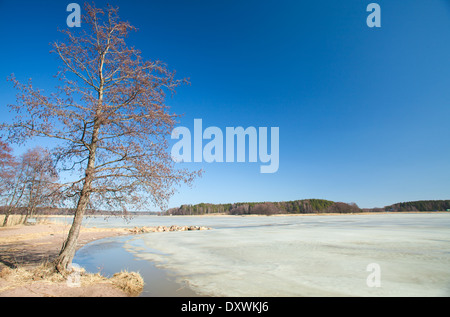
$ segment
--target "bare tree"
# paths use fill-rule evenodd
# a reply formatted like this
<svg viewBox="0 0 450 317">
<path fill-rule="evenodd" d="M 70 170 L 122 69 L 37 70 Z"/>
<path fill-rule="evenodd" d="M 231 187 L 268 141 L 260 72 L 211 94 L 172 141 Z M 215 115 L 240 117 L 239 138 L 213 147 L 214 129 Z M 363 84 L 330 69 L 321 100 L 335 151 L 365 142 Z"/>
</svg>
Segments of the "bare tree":
<svg viewBox="0 0 450 317">
<path fill-rule="evenodd" d="M 12 153 L 11 147 L 6 143 L 0 140 L 0 201 L 3 206 L 4 204 L 4 210 L 5 216 L 3 220 L 3 226 L 7 225 L 10 214 L 20 201 L 24 189 L 20 185 L 22 172 L 21 167 L 22 167 Z"/>
<path fill-rule="evenodd" d="M 14 211 L 16 211 L 22 201 L 26 187 L 26 176 L 30 167 L 30 166 L 25 163 L 22 157 L 20 162 L 14 162 L 14 168 L 8 173 L 8 177 L 4 179 L 3 187 L 4 189 L 3 193 L 4 201 L 6 202 L 5 211 L 5 217 L 2 226 L 6 226 L 8 222 L 10 214 Z"/>
<path fill-rule="evenodd" d="M 53 204 L 58 196 L 57 186 L 58 174 L 55 168 L 53 160 L 49 151 L 40 147 L 36 147 L 24 153 L 22 161 L 27 167 L 24 179 L 25 185 L 24 202 L 24 206 L 26 210 L 26 216 L 24 221 L 26 222 L 28 218 L 34 215 L 38 207 L 48 207 Z"/>
<path fill-rule="evenodd" d="M 53 196 L 57 196 L 57 187 L 55 183 L 58 177 L 53 165 L 49 152 L 40 147 L 37 147 L 25 152 L 18 161 L 11 155 L 9 159 L 6 163 L 9 163 L 9 168 L 2 169 L 2 195 L 5 206 L 5 217 L 3 221 L 3 226 L 6 226 L 10 215 L 13 212 L 17 213 L 20 210 L 25 211 L 24 223 L 35 212 L 37 207 L 49 204 L 54 199 Z"/>
<path fill-rule="evenodd" d="M 17 165 L 17 161 L 12 152 L 12 148 L 8 144 L 4 142 L 0 138 L 0 198 L 5 194 L 7 190 L 8 184 L 14 176 L 14 169 Z"/>
<path fill-rule="evenodd" d="M 19 142 L 31 137 L 45 137 L 55 139 L 54 154 L 61 171 L 73 171 L 74 180 L 61 184 L 60 190 L 67 197 L 75 198 L 76 209 L 72 226 L 54 266 L 63 274 L 73 258 L 84 214 L 87 208 L 107 207 L 126 211 L 128 207 L 152 203 L 164 208 L 176 185 L 182 182 L 190 184 L 200 173 L 176 168 L 168 150 L 168 139 L 178 116 L 170 113 L 165 101 L 167 94 L 173 94 L 176 87 L 188 81 L 175 79 L 175 73 L 168 70 L 166 65 L 159 61 L 144 61 L 139 50 L 127 45 L 125 41 L 129 32 L 136 30 L 131 24 L 119 20 L 118 9 L 109 6 L 104 10 L 85 4 L 83 12 L 83 27 L 61 31 L 67 36 L 65 42 L 54 42 L 53 51 L 61 58 L 63 66 L 58 76 L 62 84 L 53 95 L 46 96 L 40 91 L 33 88 L 31 81 L 27 84 L 20 83 L 13 75 L 10 79 L 19 91 L 18 103 L 9 107 L 18 113 L 13 123 L 3 126 L 8 129 L 10 141 Z"/>
</svg>

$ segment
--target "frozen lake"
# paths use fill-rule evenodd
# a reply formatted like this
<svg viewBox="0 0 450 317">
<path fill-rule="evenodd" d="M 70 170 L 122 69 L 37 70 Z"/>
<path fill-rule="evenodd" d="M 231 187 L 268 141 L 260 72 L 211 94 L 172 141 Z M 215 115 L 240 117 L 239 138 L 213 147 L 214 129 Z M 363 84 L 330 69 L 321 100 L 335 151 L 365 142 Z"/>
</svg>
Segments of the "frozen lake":
<svg viewBox="0 0 450 317">
<path fill-rule="evenodd" d="M 199 225 L 212 227 L 210 231 L 195 231 L 152 233 L 97 241 L 87 245 L 77 252 L 74 262 L 93 270 L 100 267 L 106 272 L 116 272 L 123 268 L 129 268 L 140 271 L 147 284 L 143 296 L 171 296 L 174 292 L 158 293 L 154 276 L 166 271 L 173 289 L 182 289 L 180 296 L 190 296 L 189 291 L 182 285 L 187 285 L 198 294 L 208 296 L 450 296 L 450 213 L 398 214 L 257 217 L 222 216 L 202 217 L 167 217 L 145 216 L 136 217 L 128 223 L 119 218 L 87 218 L 84 224 L 88 226 L 107 227 L 173 225 Z"/>
</svg>

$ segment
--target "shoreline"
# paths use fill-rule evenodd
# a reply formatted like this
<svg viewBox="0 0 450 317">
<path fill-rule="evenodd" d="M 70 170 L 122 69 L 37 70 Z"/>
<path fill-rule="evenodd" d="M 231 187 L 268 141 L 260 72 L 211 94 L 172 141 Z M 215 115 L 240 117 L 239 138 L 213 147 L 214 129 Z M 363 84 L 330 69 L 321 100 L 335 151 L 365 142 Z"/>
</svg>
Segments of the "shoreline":
<svg viewBox="0 0 450 317">
<path fill-rule="evenodd" d="M 34 276 L 29 276 L 35 274 L 42 275 L 41 271 L 47 273 L 48 269 L 45 264 L 50 263 L 56 258 L 72 224 L 67 223 L 47 222 L 43 221 L 35 224 L 24 224 L 6 227 L 0 227 L 0 297 L 113 297 L 139 296 L 143 290 L 144 282 L 139 273 L 123 271 L 115 273 L 119 277 L 106 278 L 97 273 L 84 274 L 94 277 L 89 281 L 89 286 L 73 287 L 67 286 L 67 280 L 59 281 L 55 283 L 40 279 L 36 281 Z M 132 236 L 140 234 L 154 232 L 209 230 L 211 228 L 196 226 L 173 226 L 102 228 L 82 226 L 77 244 L 76 253 L 88 243 L 108 238 Z M 27 277 L 20 276 L 20 283 L 16 283 L 10 276 L 19 274 Z M 137 286 L 132 283 L 143 286 L 138 294 L 133 289 Z"/>
<path fill-rule="evenodd" d="M 386 215 L 393 214 L 397 215 L 404 214 L 450 214 L 450 211 L 406 211 L 402 212 L 371 212 L 349 213 L 301 213 L 291 214 L 287 213 L 266 215 L 260 214 L 244 214 L 240 215 L 220 214 L 213 214 L 191 215 L 164 215 L 160 216 L 156 215 L 137 215 L 135 216 L 164 217 L 225 217 L 287 217 L 291 216 L 295 217 L 308 216 L 346 216 L 369 215 Z M 98 215 L 99 217 L 104 215 Z"/>
<path fill-rule="evenodd" d="M 132 219 L 135 217 L 190 217 L 276 217 L 299 216 L 329 216 L 372 215 L 378 215 L 401 214 L 450 214 L 450 211 L 395 211 L 389 212 L 385 211 L 383 212 L 370 212 L 348 213 L 293 213 L 273 214 L 269 215 L 257 214 L 250 214 L 234 215 L 222 213 L 203 214 L 195 215 L 147 215 L 138 215 L 134 214 L 128 218 Z M 37 215 L 36 218 L 69 218 L 73 217 L 73 215 Z M 96 214 L 94 215 L 85 215 L 85 218 L 96 217 L 109 217 L 122 218 L 122 216 L 107 215 L 101 214 Z"/>
<path fill-rule="evenodd" d="M 31 278 L 17 282 L 9 278 L 13 271 L 30 272 L 40 267 L 45 263 L 52 262 L 59 252 L 63 242 L 67 235 L 70 225 L 53 223 L 41 223 L 32 225 L 19 225 L 0 228 L 0 297 L 119 297 L 128 297 L 128 294 L 107 281 L 101 279 L 89 285 L 83 285 L 79 287 L 69 287 L 65 281 L 53 283 L 43 280 L 35 280 Z M 104 238 L 129 235 L 129 230 L 125 228 L 87 228 L 83 227 L 78 240 L 77 251 L 87 243 Z"/>
</svg>

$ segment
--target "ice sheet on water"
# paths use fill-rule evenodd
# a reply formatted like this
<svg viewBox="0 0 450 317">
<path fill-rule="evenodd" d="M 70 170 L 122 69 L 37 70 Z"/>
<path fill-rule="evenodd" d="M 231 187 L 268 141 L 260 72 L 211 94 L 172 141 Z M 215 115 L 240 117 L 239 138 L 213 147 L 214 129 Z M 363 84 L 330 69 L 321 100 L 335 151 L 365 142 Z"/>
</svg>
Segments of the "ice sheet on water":
<svg viewBox="0 0 450 317">
<path fill-rule="evenodd" d="M 139 258 L 154 261 L 176 273 L 179 279 L 186 281 L 197 291 L 206 295 L 225 296 L 434 296 L 450 296 L 450 214 L 403 214 L 399 215 L 363 215 L 292 217 L 210 217 L 200 224 L 214 227 L 209 231 L 183 232 L 148 234 L 127 241 L 125 248 Z M 379 265 L 381 287 L 368 287 L 367 280 L 370 273 L 366 267 L 373 262 Z M 173 217 L 180 223 L 181 218 Z"/>
</svg>

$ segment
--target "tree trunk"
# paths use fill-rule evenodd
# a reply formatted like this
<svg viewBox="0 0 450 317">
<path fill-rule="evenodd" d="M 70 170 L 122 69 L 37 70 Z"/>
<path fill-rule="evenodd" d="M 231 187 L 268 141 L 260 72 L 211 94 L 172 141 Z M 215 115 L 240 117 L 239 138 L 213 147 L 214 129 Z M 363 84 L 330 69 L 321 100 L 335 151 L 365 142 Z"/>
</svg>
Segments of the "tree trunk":
<svg viewBox="0 0 450 317">
<path fill-rule="evenodd" d="M 3 220 L 3 225 L 1 226 L 6 227 L 10 213 L 10 211 L 8 210 L 5 215 L 4 222 Z"/>
<path fill-rule="evenodd" d="M 57 271 L 64 275 L 66 272 L 69 265 L 72 261 L 75 254 L 78 239 L 83 219 L 91 194 L 92 184 L 94 177 L 95 160 L 99 130 L 99 125 L 96 119 L 94 126 L 93 138 L 91 145 L 91 150 L 86 170 L 86 175 L 82 190 L 81 189 L 80 197 L 78 201 L 74 219 L 67 238 L 63 244 L 62 248 L 59 255 L 55 261 L 54 264 Z"/>
<path fill-rule="evenodd" d="M 89 199 L 90 194 L 86 189 L 86 183 L 80 195 L 80 196 L 72 225 L 67 238 L 64 242 L 61 250 L 59 255 L 54 263 L 56 270 L 62 274 L 66 272 L 68 267 L 71 263 L 75 254 L 78 239 L 82 223 L 83 218 Z"/>
<path fill-rule="evenodd" d="M 26 224 L 31 214 L 31 208 L 29 207 L 26 209 L 25 218 L 23 222 L 25 224 Z"/>
<path fill-rule="evenodd" d="M 83 187 L 80 193 L 80 197 L 78 201 L 74 219 L 67 238 L 63 244 L 62 248 L 59 255 L 55 261 L 54 264 L 57 271 L 64 275 L 67 271 L 68 266 L 72 261 L 75 254 L 78 239 L 84 214 L 90 198 L 94 174 L 97 144 L 99 132 L 99 125 L 97 119 L 94 128 L 93 137 L 90 149 L 90 153 L 85 176 Z"/>
</svg>

